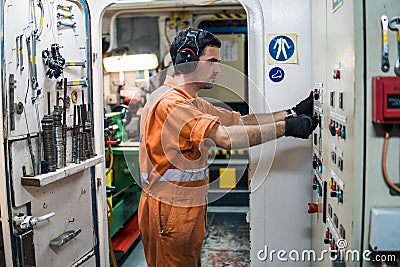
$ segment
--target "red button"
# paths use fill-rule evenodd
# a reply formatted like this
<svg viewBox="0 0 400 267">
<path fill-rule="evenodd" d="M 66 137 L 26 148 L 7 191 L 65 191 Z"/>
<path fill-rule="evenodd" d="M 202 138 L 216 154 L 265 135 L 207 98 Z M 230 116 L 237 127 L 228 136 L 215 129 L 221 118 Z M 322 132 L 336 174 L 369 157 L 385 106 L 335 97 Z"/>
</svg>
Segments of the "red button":
<svg viewBox="0 0 400 267">
<path fill-rule="evenodd" d="M 318 204 L 314 203 L 308 203 L 308 213 L 317 213 L 318 211 Z"/>
<path fill-rule="evenodd" d="M 337 129 L 337 134 L 340 138 L 341 132 L 341 125 L 339 125 L 339 127 Z"/>
</svg>

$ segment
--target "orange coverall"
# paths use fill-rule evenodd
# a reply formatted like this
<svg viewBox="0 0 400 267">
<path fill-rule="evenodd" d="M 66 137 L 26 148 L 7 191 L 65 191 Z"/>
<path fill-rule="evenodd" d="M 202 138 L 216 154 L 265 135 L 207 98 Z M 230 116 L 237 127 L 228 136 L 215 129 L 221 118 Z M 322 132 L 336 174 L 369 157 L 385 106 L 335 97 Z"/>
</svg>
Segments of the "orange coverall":
<svg viewBox="0 0 400 267">
<path fill-rule="evenodd" d="M 239 124 L 240 113 L 213 106 L 208 102 L 197 97 L 192 97 L 179 87 L 173 78 L 167 76 L 164 86 L 156 90 L 151 96 L 142 113 L 140 132 L 140 167 L 143 190 L 138 210 L 139 226 L 147 263 L 149 267 L 162 266 L 186 267 L 200 266 L 200 255 L 205 232 L 208 180 L 207 158 L 208 154 L 203 142 L 215 124 L 219 123 L 226 126 Z"/>
</svg>

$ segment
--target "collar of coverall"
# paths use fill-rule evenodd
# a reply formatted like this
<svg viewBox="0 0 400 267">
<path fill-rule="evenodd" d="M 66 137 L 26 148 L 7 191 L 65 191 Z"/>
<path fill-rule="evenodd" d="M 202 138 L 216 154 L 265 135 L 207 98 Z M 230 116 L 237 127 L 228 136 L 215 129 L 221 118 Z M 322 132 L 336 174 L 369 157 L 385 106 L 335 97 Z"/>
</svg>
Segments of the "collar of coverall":
<svg viewBox="0 0 400 267">
<path fill-rule="evenodd" d="M 164 82 L 164 85 L 171 87 L 177 91 L 182 94 L 189 99 L 195 98 L 197 98 L 190 95 L 190 94 L 186 92 L 174 78 L 170 76 L 166 76 L 166 78 Z"/>
</svg>

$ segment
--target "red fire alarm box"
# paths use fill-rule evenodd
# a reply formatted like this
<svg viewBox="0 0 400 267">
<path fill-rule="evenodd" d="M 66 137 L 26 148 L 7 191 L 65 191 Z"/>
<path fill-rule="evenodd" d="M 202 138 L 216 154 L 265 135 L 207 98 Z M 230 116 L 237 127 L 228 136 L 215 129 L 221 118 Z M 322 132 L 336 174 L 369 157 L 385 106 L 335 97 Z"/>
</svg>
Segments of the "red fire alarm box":
<svg viewBox="0 0 400 267">
<path fill-rule="evenodd" d="M 400 77 L 384 77 L 378 76 L 372 78 L 373 96 L 373 108 L 372 106 L 373 114 L 373 122 L 381 124 L 393 124 L 400 123 Z"/>
</svg>

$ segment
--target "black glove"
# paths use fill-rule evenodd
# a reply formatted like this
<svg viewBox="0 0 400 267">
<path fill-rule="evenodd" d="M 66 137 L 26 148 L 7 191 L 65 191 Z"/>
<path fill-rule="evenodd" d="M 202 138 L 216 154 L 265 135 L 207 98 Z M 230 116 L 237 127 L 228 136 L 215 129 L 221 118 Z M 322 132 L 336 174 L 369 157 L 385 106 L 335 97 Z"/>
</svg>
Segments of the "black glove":
<svg viewBox="0 0 400 267">
<path fill-rule="evenodd" d="M 311 134 L 318 124 L 318 120 L 316 117 L 312 117 L 307 115 L 301 115 L 296 117 L 290 116 L 285 118 L 285 136 L 291 136 L 304 139 L 307 139 L 309 136 Z"/>
<path fill-rule="evenodd" d="M 301 115 L 303 114 L 311 116 L 313 115 L 313 92 L 311 91 L 310 95 L 305 99 L 300 102 L 294 107 L 292 109 L 297 115 Z"/>
</svg>

